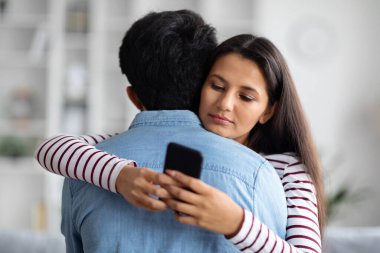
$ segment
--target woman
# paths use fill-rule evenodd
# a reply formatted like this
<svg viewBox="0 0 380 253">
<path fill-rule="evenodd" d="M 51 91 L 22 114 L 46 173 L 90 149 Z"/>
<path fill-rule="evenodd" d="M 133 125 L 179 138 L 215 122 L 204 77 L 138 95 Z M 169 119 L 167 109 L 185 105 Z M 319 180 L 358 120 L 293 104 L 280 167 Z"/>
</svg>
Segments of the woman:
<svg viewBox="0 0 380 253">
<path fill-rule="evenodd" d="M 252 213 L 245 210 L 241 212 L 230 212 L 218 209 L 218 203 L 230 203 L 231 209 L 238 210 L 238 206 L 225 194 L 201 181 L 174 171 L 167 172 L 181 187 L 166 184 L 165 180 L 159 178 L 162 187 L 176 198 L 164 200 L 166 204 L 174 210 L 188 215 L 175 215 L 179 222 L 190 224 L 223 234 L 242 251 L 265 252 L 321 252 L 321 238 L 320 233 L 324 218 L 323 198 L 320 167 L 315 148 L 300 103 L 297 93 L 284 58 L 275 46 L 268 39 L 247 35 L 239 35 L 227 40 L 218 46 L 210 62 L 208 75 L 202 89 L 199 112 L 199 116 L 206 129 L 224 137 L 232 139 L 264 155 L 276 170 L 283 184 L 288 207 L 288 216 L 287 237 L 285 242 L 271 231 L 262 231 L 263 225 L 253 217 Z M 84 167 L 79 169 L 78 163 L 84 153 L 100 152 L 91 146 L 75 155 L 78 149 L 88 144 L 93 145 L 111 136 L 91 136 L 87 137 L 57 136 L 46 141 L 39 146 L 36 152 L 36 158 L 43 167 L 55 173 L 93 183 L 93 179 L 85 179 L 84 174 L 86 166 L 97 167 L 97 162 L 88 158 Z M 131 161 L 122 160 L 103 152 L 104 156 L 110 156 L 109 163 L 103 166 L 100 179 L 104 176 L 106 180 L 95 180 L 108 183 L 100 187 L 116 192 L 116 180 L 113 172 L 121 169 Z M 226 229 L 232 227 L 236 227 L 233 232 Z M 233 225 L 229 220 L 237 221 Z"/>
</svg>

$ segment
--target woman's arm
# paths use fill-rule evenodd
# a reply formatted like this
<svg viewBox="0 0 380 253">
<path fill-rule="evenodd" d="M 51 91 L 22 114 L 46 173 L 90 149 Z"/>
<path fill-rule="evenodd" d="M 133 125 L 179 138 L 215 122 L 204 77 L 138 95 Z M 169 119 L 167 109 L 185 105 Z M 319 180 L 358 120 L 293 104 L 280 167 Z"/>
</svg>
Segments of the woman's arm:
<svg viewBox="0 0 380 253">
<path fill-rule="evenodd" d="M 247 252 L 302 252 L 321 252 L 321 242 L 317 216 L 313 215 L 316 210 L 315 206 L 311 207 L 309 203 L 301 203 L 302 201 L 309 202 L 307 196 L 303 195 L 304 200 L 300 199 L 296 201 L 297 205 L 290 198 L 297 196 L 299 198 L 299 193 L 297 190 L 291 196 L 287 194 L 288 214 L 288 220 L 286 242 L 270 230 L 256 218 L 254 216 L 251 212 L 245 210 L 244 220 L 243 225 L 236 235 L 229 239 L 239 250 Z M 297 188 L 303 188 L 306 186 L 299 184 Z"/>
<path fill-rule="evenodd" d="M 321 240 L 318 219 L 317 201 L 314 186 L 304 167 L 297 158 L 291 155 L 280 154 L 266 157 L 276 170 L 282 182 L 284 188 L 288 210 L 286 242 L 271 231 L 248 211 L 246 211 L 242 228 L 234 237 L 228 239 L 237 246 L 241 251 L 254 252 L 261 250 L 260 252 L 308 252 L 317 253 L 321 252 Z"/>
<path fill-rule="evenodd" d="M 122 168 L 128 164 L 132 165 L 133 161 L 122 159 L 104 152 L 98 150 L 92 146 L 113 136 L 111 135 L 76 136 L 68 135 L 59 135 L 50 138 L 41 143 L 37 148 L 35 154 L 35 158 L 43 168 L 50 172 L 70 178 L 77 179 L 96 185 L 104 189 L 116 192 L 116 179 Z"/>
<path fill-rule="evenodd" d="M 92 146 L 113 136 L 111 135 L 99 135 L 85 136 L 59 135 L 50 138 L 41 143 L 37 148 L 35 152 L 35 158 L 43 168 L 50 172 L 70 178 L 84 181 L 110 191 L 120 193 L 127 201 L 136 206 L 152 211 L 165 210 L 166 206 L 163 202 L 152 197 L 151 194 L 162 198 L 167 197 L 167 192 L 155 186 L 156 177 L 158 173 L 146 168 L 137 168 L 134 161 L 123 159 L 99 150 Z"/>
<path fill-rule="evenodd" d="M 171 174 L 174 179 L 179 181 L 184 186 L 189 188 L 193 191 L 191 192 L 178 187 L 170 186 L 165 187 L 171 195 L 184 202 L 176 200 L 167 200 L 168 206 L 177 211 L 191 216 L 176 215 L 176 219 L 180 222 L 197 226 L 219 233 L 225 234 L 231 234 L 231 228 L 238 228 L 232 237 L 227 237 L 240 251 L 248 252 L 321 252 L 320 234 L 318 223 L 315 192 L 309 178 L 304 172 L 303 168 L 299 166 L 290 166 L 288 175 L 284 175 L 283 180 L 288 206 L 288 219 L 287 236 L 286 241 L 282 239 L 259 220 L 249 211 L 245 210 L 240 214 L 234 211 L 236 204 L 228 196 L 216 189 L 207 185 L 201 181 L 187 176 L 178 172 Z M 234 212 L 237 218 L 232 217 Z M 241 225 L 241 218 L 243 221 Z"/>
</svg>

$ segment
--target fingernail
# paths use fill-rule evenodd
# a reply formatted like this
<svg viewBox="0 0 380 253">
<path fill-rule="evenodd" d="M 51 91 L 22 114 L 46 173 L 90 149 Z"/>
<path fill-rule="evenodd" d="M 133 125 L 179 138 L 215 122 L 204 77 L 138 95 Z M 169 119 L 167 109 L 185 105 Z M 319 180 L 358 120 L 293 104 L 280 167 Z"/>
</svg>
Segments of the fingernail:
<svg viewBox="0 0 380 253">
<path fill-rule="evenodd" d="M 164 170 L 167 171 L 165 172 L 171 176 L 174 176 L 175 175 L 175 171 L 168 169 Z"/>
</svg>

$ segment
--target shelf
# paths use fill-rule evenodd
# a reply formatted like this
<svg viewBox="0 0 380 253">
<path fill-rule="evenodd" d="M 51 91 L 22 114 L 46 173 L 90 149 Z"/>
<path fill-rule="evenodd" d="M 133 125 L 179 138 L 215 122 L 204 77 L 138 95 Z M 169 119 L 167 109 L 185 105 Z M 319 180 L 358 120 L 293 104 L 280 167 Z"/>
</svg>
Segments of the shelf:
<svg viewBox="0 0 380 253">
<path fill-rule="evenodd" d="M 46 54 L 45 52 L 41 54 L 37 53 L 37 54 L 30 51 L 13 50 L 4 51 L 0 51 L 0 66 L 2 70 L 11 68 L 22 69 L 26 69 L 31 68 L 29 69 L 37 70 L 46 71 L 47 65 Z"/>
<path fill-rule="evenodd" d="M 19 50 L 24 51 L 29 50 L 32 44 L 35 32 L 36 32 L 36 28 L 28 27 L 24 27 L 19 29 L 15 29 L 11 27 L 1 26 L 0 27 L 0 31 L 1 35 L 0 40 L 0 50 L 4 51 L 5 50 Z"/>
<path fill-rule="evenodd" d="M 122 15 L 129 15 L 133 14 L 133 7 L 136 3 L 139 0 L 131 0 L 127 1 L 123 0 L 112 0 L 114 1 L 109 1 L 109 3 L 107 5 L 107 10 L 106 8 L 107 14 L 112 14 L 113 16 Z"/>
<path fill-rule="evenodd" d="M 47 172 L 42 169 L 37 167 L 37 162 L 31 157 L 13 159 L 4 157 L 0 157 L 0 189 L 4 194 L 0 195 L 0 200 L 2 204 L 6 208 L 1 211 L 0 227 L 4 229 L 37 229 L 35 222 L 37 218 L 35 212 L 37 207 L 44 203 L 44 192 Z"/>
<path fill-rule="evenodd" d="M 46 70 L 43 68 L 15 68 L 9 67 L 3 68 L 3 66 L 0 70 L 1 89 L 0 98 L 0 104 L 1 106 L 0 111 L 5 110 L 5 106 L 11 102 L 11 98 L 16 95 L 15 93 L 19 89 L 27 89 L 30 94 L 31 92 L 33 102 L 35 102 L 44 106 L 46 105 L 42 103 L 45 99 L 47 84 L 46 76 L 47 76 Z M 44 108 L 38 107 L 39 110 L 44 110 Z"/>
<path fill-rule="evenodd" d="M 125 32 L 129 29 L 133 22 L 152 11 L 163 11 L 174 10 L 187 9 L 196 10 L 199 8 L 200 4 L 199 5 L 200 0 L 194 0 L 190 1 L 186 0 L 178 0 L 174 1 L 170 0 L 153 1 L 147 0 L 131 0 L 127 1 L 123 0 L 115 0 L 111 1 L 108 1 L 105 16 L 106 14 L 107 31 L 123 32 L 123 35 L 119 37 L 121 39 Z"/>
<path fill-rule="evenodd" d="M 190 1 L 186 0 L 175 0 L 177 1 L 169 0 L 152 1 L 148 0 L 131 0 L 127 1 L 123 0 L 115 0 L 111 1 L 108 1 L 106 12 L 106 16 L 115 17 L 127 16 L 131 17 L 135 20 L 152 11 L 178 10 L 183 9 L 190 9 L 197 10 L 199 7 L 199 2 L 203 0 L 194 0 Z"/>
<path fill-rule="evenodd" d="M 44 14 L 26 14 L 24 15 L 20 15 L 6 16 L 1 20 L 0 21 L 0 27 L 11 27 L 15 29 L 20 29 L 35 28 L 46 24 L 48 16 Z"/>
<path fill-rule="evenodd" d="M 0 119 L 0 137 L 3 136 L 11 136 L 23 138 L 28 137 L 42 138 L 45 134 L 45 129 L 46 121 L 44 120 L 32 120 L 28 122 L 24 122 L 20 121 L 17 124 L 15 121 L 3 119 Z"/>
<path fill-rule="evenodd" d="M 47 173 L 50 173 L 47 171 L 45 171 L 41 168 L 14 168 L 8 167 L 10 168 L 1 168 L 0 171 L 1 176 L 5 176 L 4 175 L 19 177 L 19 175 L 30 176 L 43 176 Z M 10 163 L 9 166 L 15 166 Z M 2 166 L 1 162 L 0 165 Z"/>
<path fill-rule="evenodd" d="M 34 1 L 26 0 L 8 0 L 7 3 L 6 11 L 6 15 L 12 16 L 17 15 L 40 14 L 46 14 L 48 13 L 48 9 L 50 2 L 49 0 L 32 0 Z"/>
<path fill-rule="evenodd" d="M 13 176 L 11 175 L 17 176 L 21 174 L 26 176 L 29 175 L 39 175 L 43 176 L 44 174 L 48 172 L 41 168 L 37 161 L 32 157 L 18 158 L 15 159 L 6 157 L 0 157 L 0 173 L 2 176 L 7 175 Z"/>
<path fill-rule="evenodd" d="M 88 39 L 89 35 L 86 33 L 79 33 L 69 32 L 71 33 L 66 33 L 65 38 L 65 49 L 68 50 L 88 50 Z"/>
<path fill-rule="evenodd" d="M 112 32 L 122 33 L 123 34 L 120 38 L 120 42 L 122 37 L 136 19 L 136 18 L 125 16 L 110 16 L 106 18 L 107 31 Z"/>
<path fill-rule="evenodd" d="M 26 0 L 8 0 L 7 2 L 5 11 L 1 17 L 0 22 L 0 27 L 8 26 L 14 28 L 12 29 L 34 28 L 38 27 L 42 24 L 46 24 L 48 17 L 48 11 L 49 5 L 48 0 L 32 0 L 34 1 Z"/>
</svg>

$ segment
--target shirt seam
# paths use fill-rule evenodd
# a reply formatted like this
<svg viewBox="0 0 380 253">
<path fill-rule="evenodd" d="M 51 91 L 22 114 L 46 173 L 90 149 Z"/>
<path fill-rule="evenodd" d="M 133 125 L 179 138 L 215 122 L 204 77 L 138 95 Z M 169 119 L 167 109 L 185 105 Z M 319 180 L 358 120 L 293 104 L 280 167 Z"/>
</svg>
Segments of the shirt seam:
<svg viewBox="0 0 380 253">
<path fill-rule="evenodd" d="M 201 124 L 197 122 L 193 121 L 185 120 L 175 120 L 177 121 L 171 120 L 160 120 L 159 122 L 149 121 L 134 122 L 130 127 L 129 129 L 132 129 L 137 127 L 146 126 L 161 126 L 165 127 L 178 126 L 201 126 Z M 171 124 L 166 124 L 169 123 Z"/>
<path fill-rule="evenodd" d="M 229 167 L 213 165 L 210 165 L 205 169 L 217 172 L 221 172 L 232 176 L 236 178 L 237 178 L 250 187 L 252 187 L 254 186 L 254 182 L 250 182 L 241 174 L 237 172 L 233 173 L 230 173 L 234 170 L 227 168 Z M 253 174 L 255 174 L 254 172 Z M 253 180 L 255 180 L 254 178 Z"/>
<path fill-rule="evenodd" d="M 265 161 L 264 159 L 258 167 L 256 175 L 254 175 L 253 183 L 252 200 L 252 210 L 255 210 L 255 202 L 256 204 L 255 196 L 256 188 L 257 178 L 259 174 L 262 169 L 262 168 L 266 162 L 266 159 Z"/>
<path fill-rule="evenodd" d="M 72 185 L 73 181 L 72 180 L 74 179 L 71 179 L 67 182 L 69 183 L 70 197 L 70 209 L 71 215 L 70 213 L 71 220 L 74 230 L 73 232 L 76 233 L 78 233 L 79 230 L 78 229 L 76 222 L 74 222 L 73 207 L 73 198 Z"/>
<path fill-rule="evenodd" d="M 245 185 L 254 189 L 254 186 L 255 182 L 250 180 L 247 180 L 245 176 L 242 174 L 228 167 L 219 165 L 211 164 L 207 163 L 205 169 L 211 171 L 216 172 L 220 172 L 231 176 L 238 179 L 245 184 Z M 150 162 L 148 163 L 138 163 L 139 168 L 140 167 L 146 167 L 155 169 L 162 168 L 163 168 L 163 164 L 160 163 L 162 162 Z M 253 177 L 253 180 L 256 180 L 256 176 L 258 172 L 254 170 L 252 170 Z M 260 165 L 259 166 L 260 169 L 265 162 L 266 161 L 262 161 Z"/>
</svg>

